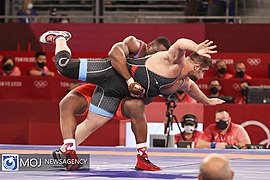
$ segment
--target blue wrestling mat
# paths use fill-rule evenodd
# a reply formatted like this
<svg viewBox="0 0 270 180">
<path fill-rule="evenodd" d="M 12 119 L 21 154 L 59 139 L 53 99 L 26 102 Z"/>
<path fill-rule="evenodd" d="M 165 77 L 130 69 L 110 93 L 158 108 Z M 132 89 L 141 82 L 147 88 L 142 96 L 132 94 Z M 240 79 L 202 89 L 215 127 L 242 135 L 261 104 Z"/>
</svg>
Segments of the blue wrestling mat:
<svg viewBox="0 0 270 180">
<path fill-rule="evenodd" d="M 223 150 L 205 149 L 155 148 L 149 148 L 148 152 L 150 160 L 162 168 L 162 171 L 155 172 L 137 171 L 134 168 L 136 161 L 136 148 L 114 147 L 88 147 L 82 146 L 77 148 L 78 154 L 90 154 L 90 168 L 85 167 L 77 171 L 71 172 L 67 172 L 62 166 L 53 168 L 47 171 L 15 171 L 8 172 L 4 171 L 0 171 L 0 179 L 25 179 L 23 180 L 33 179 L 37 180 L 44 179 L 78 179 L 82 180 L 87 179 L 115 179 L 113 180 L 135 179 L 196 179 L 199 171 L 199 165 L 202 158 L 211 153 L 218 153 L 225 154 L 230 159 L 232 167 L 235 172 L 235 180 L 260 179 L 269 179 L 270 175 L 270 150 Z M 59 146 L 41 146 L 19 145 L 0 145 L 0 154 L 34 154 L 38 156 L 42 154 L 48 154 Z"/>
</svg>

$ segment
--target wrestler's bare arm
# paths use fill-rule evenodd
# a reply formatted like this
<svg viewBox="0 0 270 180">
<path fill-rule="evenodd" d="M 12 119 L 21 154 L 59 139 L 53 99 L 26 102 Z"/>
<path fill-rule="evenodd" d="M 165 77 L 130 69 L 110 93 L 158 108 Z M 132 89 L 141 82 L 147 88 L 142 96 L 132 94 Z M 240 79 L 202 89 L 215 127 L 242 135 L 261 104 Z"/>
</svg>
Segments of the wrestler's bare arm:
<svg viewBox="0 0 270 180">
<path fill-rule="evenodd" d="M 180 89 L 184 91 L 193 98 L 199 102 L 200 102 L 206 105 L 215 105 L 219 104 L 224 103 L 224 101 L 218 98 L 209 98 L 202 92 L 194 81 L 193 81 L 188 77 L 186 77 L 185 80 L 184 84 L 182 85 Z"/>
<path fill-rule="evenodd" d="M 211 58 L 210 54 L 211 54 L 218 53 L 216 52 L 218 51 L 214 50 L 217 46 L 216 45 L 212 45 L 213 43 L 213 41 L 206 40 L 203 42 L 199 44 L 198 44 L 193 41 L 189 39 L 184 38 L 180 38 L 182 39 L 179 39 L 172 45 L 168 51 L 170 61 L 173 63 L 180 63 L 185 52 L 187 51 L 191 52 L 195 52 L 201 55 Z"/>
<path fill-rule="evenodd" d="M 138 40 L 133 36 L 129 36 L 122 41 L 124 42 L 119 42 L 113 45 L 111 49 L 108 54 L 108 55 L 111 60 L 112 65 L 115 70 L 126 80 L 130 79 L 131 77 L 130 72 L 129 74 L 126 58 L 129 54 L 132 54 L 138 52 L 140 47 L 140 40 Z"/>
</svg>

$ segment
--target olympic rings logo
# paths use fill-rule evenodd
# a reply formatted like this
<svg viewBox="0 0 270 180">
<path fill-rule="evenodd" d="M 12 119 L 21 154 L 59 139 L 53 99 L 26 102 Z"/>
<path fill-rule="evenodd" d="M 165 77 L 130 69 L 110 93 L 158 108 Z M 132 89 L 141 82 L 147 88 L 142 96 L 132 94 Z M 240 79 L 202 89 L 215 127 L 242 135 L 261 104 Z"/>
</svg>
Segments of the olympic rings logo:
<svg viewBox="0 0 270 180">
<path fill-rule="evenodd" d="M 34 83 L 33 83 L 36 88 L 45 88 L 48 84 L 48 82 L 46 81 L 34 81 Z"/>
<path fill-rule="evenodd" d="M 240 91 L 240 87 L 238 83 L 233 83 L 232 88 L 233 86 L 233 89 L 237 90 L 235 91 Z"/>
<path fill-rule="evenodd" d="M 259 58 L 248 58 L 247 61 L 250 66 L 257 66 L 261 63 L 261 59 Z"/>
<path fill-rule="evenodd" d="M 267 137 L 268 138 L 263 140 L 258 144 L 266 144 L 267 146 L 270 145 L 270 132 L 267 126 L 261 122 L 259 121 L 254 120 L 250 120 L 250 121 L 243 122 L 241 125 L 242 127 L 251 126 L 249 125 L 257 126 L 262 129 L 265 133 Z"/>
</svg>

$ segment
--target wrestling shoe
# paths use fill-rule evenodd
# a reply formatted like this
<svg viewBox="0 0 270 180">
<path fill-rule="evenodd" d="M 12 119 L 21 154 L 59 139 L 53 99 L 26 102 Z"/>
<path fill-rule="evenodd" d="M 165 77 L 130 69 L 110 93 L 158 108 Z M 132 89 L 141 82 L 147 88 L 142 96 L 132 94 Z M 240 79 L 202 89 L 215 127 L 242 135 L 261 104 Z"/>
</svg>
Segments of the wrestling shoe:
<svg viewBox="0 0 270 180">
<path fill-rule="evenodd" d="M 83 165 L 79 163 L 79 159 L 77 155 L 75 150 L 69 150 L 64 153 L 66 156 L 66 162 L 67 160 L 66 169 L 68 171 L 72 171 L 77 170 Z"/>
<path fill-rule="evenodd" d="M 71 33 L 70 33 L 66 31 L 48 31 L 44 33 L 40 36 L 39 40 L 41 43 L 48 44 L 54 44 L 56 39 L 59 37 L 63 37 L 68 41 L 71 37 Z"/>
<path fill-rule="evenodd" d="M 76 151 L 72 150 L 69 150 L 65 152 L 63 152 L 59 149 L 55 149 L 57 150 L 52 151 L 52 155 L 54 159 L 59 160 L 63 161 L 61 162 L 65 162 L 67 163 L 63 163 L 63 165 L 66 169 L 68 171 L 73 171 L 79 169 L 82 165 L 83 164 L 79 164 L 79 159 L 76 154 Z"/>
<path fill-rule="evenodd" d="M 155 165 L 149 161 L 148 156 L 147 154 L 143 154 L 142 156 L 138 154 L 137 157 L 137 163 L 135 167 L 136 170 L 145 171 L 157 171 L 161 170 L 161 168 Z"/>
<path fill-rule="evenodd" d="M 59 149 L 54 150 L 52 151 L 52 155 L 55 160 L 65 160 L 66 158 L 67 157 L 63 154 L 65 153 L 63 152 Z M 65 163 L 63 163 L 63 166 L 65 167 L 68 165 Z"/>
</svg>

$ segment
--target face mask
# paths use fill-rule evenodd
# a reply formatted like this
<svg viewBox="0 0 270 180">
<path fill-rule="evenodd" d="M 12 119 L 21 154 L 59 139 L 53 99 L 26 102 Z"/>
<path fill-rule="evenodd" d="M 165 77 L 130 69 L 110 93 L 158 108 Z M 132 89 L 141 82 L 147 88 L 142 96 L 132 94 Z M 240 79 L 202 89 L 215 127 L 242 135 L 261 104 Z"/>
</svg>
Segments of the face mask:
<svg viewBox="0 0 270 180">
<path fill-rule="evenodd" d="M 188 126 L 184 126 L 184 131 L 189 134 L 193 133 L 193 132 L 195 128 L 194 126 L 186 125 Z"/>
<path fill-rule="evenodd" d="M 235 73 L 237 74 L 236 75 L 241 78 L 243 78 L 245 73 L 244 71 L 239 71 Z"/>
<path fill-rule="evenodd" d="M 213 94 L 217 94 L 219 92 L 218 88 L 214 87 L 210 88 L 211 93 Z"/>
<path fill-rule="evenodd" d="M 27 6 L 28 9 L 32 9 L 33 7 L 33 3 L 28 3 Z"/>
<path fill-rule="evenodd" d="M 65 24 L 70 22 L 66 19 L 62 19 L 64 20 L 61 20 L 61 23 Z"/>
<path fill-rule="evenodd" d="M 228 121 L 218 120 L 220 121 L 216 122 L 217 127 L 221 130 L 225 130 L 228 126 Z"/>
<path fill-rule="evenodd" d="M 241 94 L 244 96 L 246 96 L 247 92 L 247 89 L 241 89 Z"/>
<path fill-rule="evenodd" d="M 3 70 L 6 71 L 11 71 L 14 67 L 14 65 L 10 64 L 7 64 L 3 65 Z"/>
<path fill-rule="evenodd" d="M 224 74 L 225 74 L 227 70 L 225 70 L 227 69 L 223 67 L 223 68 L 218 69 L 218 72 L 223 75 Z"/>
<path fill-rule="evenodd" d="M 44 62 L 37 62 L 37 66 L 41 69 L 43 69 L 43 67 L 44 67 L 46 63 Z"/>
</svg>

